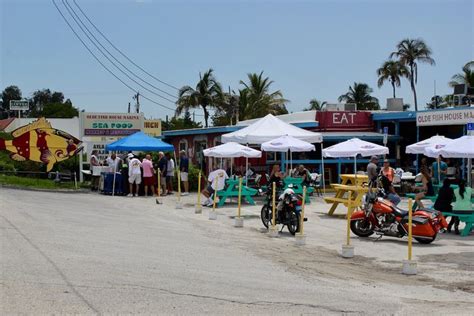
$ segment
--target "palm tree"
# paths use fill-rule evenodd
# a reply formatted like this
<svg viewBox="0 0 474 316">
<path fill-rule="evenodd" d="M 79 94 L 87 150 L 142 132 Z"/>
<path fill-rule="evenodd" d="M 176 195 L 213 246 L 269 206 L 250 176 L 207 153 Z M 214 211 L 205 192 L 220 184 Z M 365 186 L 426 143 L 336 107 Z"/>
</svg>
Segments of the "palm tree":
<svg viewBox="0 0 474 316">
<path fill-rule="evenodd" d="M 407 67 L 399 62 L 397 61 L 389 60 L 385 61 L 379 69 L 377 69 L 377 75 L 379 76 L 378 81 L 378 88 L 382 87 L 385 81 L 389 81 L 391 83 L 393 90 L 393 98 L 396 98 L 395 87 L 400 87 L 401 83 L 400 78 L 403 77 L 408 77 L 409 72 Z"/>
<path fill-rule="evenodd" d="M 284 100 L 282 92 L 278 90 L 270 93 L 270 87 L 273 82 L 267 77 L 263 78 L 263 70 L 260 74 L 252 73 L 248 73 L 248 83 L 241 81 L 240 82 L 244 87 L 246 104 L 242 104 L 248 111 L 247 119 L 261 117 L 269 113 L 276 115 L 289 113 L 284 105 L 289 101 L 285 99 Z M 240 119 L 244 119 L 241 116 Z"/>
<path fill-rule="evenodd" d="M 435 63 L 434 59 L 431 57 L 432 53 L 431 49 L 427 45 L 422 39 L 409 39 L 407 38 L 398 43 L 397 47 L 397 51 L 391 53 L 390 58 L 396 57 L 399 61 L 402 64 L 409 67 L 409 76 L 411 87 L 414 97 L 415 111 L 418 111 L 417 102 L 416 90 L 416 86 L 418 75 L 417 69 L 418 67 L 417 62 L 421 62 L 431 64 L 429 65 L 434 65 Z"/>
<path fill-rule="evenodd" d="M 176 115 L 180 115 L 182 112 L 191 108 L 201 107 L 204 112 L 205 127 L 208 127 L 209 111 L 209 107 L 216 107 L 222 99 L 223 94 L 221 86 L 217 81 L 213 75 L 213 69 L 210 69 L 202 75 L 199 73 L 199 81 L 197 84 L 195 89 L 189 86 L 183 86 L 179 91 L 179 97 L 176 103 Z"/>
<path fill-rule="evenodd" d="M 309 107 L 304 109 L 304 111 L 309 111 L 314 110 L 321 111 L 322 109 L 327 103 L 326 101 L 321 102 L 318 100 L 314 98 L 309 101 L 310 106 Z"/>
<path fill-rule="evenodd" d="M 449 84 L 452 88 L 453 87 L 458 84 L 465 84 L 469 87 L 474 87 L 474 61 L 469 61 L 463 66 L 462 71 L 464 72 L 453 75 Z"/>
<path fill-rule="evenodd" d="M 374 110 L 379 109 L 378 99 L 370 95 L 373 91 L 367 84 L 363 83 L 358 83 L 354 82 L 354 85 L 349 87 L 349 91 L 345 94 L 338 97 L 339 102 L 353 103 L 357 105 L 357 110 Z"/>
</svg>

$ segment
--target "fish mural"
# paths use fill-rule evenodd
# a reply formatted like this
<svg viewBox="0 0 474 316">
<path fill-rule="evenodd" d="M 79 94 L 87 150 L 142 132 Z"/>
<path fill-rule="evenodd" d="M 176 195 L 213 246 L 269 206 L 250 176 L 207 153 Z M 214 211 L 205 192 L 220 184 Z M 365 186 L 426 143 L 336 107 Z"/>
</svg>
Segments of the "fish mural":
<svg viewBox="0 0 474 316">
<path fill-rule="evenodd" d="M 80 146 L 82 142 L 73 136 L 61 130 L 54 129 L 48 121 L 44 117 L 34 121 L 27 125 L 18 128 L 12 132 L 13 140 L 0 139 L 0 150 L 5 150 L 10 152 L 10 158 L 16 161 L 24 161 L 28 160 L 43 163 L 47 165 L 47 172 L 51 171 L 54 165 L 59 162 L 69 159 L 82 150 Z"/>
</svg>

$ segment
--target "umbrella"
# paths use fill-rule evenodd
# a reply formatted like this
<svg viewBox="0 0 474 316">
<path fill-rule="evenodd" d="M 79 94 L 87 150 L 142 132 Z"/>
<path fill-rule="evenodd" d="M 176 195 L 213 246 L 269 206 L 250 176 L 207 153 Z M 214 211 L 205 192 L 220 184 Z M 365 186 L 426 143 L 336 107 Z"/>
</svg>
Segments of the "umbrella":
<svg viewBox="0 0 474 316">
<path fill-rule="evenodd" d="M 261 151 L 233 142 L 229 142 L 224 144 L 209 148 L 204 150 L 204 156 L 212 157 L 227 158 L 239 157 L 254 158 L 261 158 Z"/>
<path fill-rule="evenodd" d="M 267 142 L 261 144 L 261 149 L 265 151 L 280 152 L 285 152 L 290 151 L 290 170 L 292 167 L 292 152 L 300 152 L 315 151 L 315 146 L 310 143 L 293 137 L 288 135 L 286 135 Z"/>
<path fill-rule="evenodd" d="M 415 154 L 425 154 L 426 156 L 426 151 L 425 151 L 427 148 L 434 147 L 438 145 L 445 145 L 447 144 L 452 140 L 443 136 L 435 135 L 437 136 L 434 136 L 406 147 L 406 153 Z"/>
<path fill-rule="evenodd" d="M 348 140 L 329 147 L 323 150 L 323 156 L 326 157 L 338 158 L 339 157 L 354 157 L 354 173 L 357 178 L 356 167 L 356 159 L 357 155 L 366 156 L 381 155 L 385 155 L 389 153 L 389 149 L 387 147 L 361 140 L 357 138 L 353 138 Z"/>
<path fill-rule="evenodd" d="M 436 135 L 427 139 L 408 146 L 406 148 L 406 153 L 419 154 L 423 154 L 428 157 L 437 158 L 438 168 L 438 184 L 440 181 L 440 160 L 439 162 L 440 151 L 445 145 L 449 144 L 452 140 L 443 136 Z"/>
<path fill-rule="evenodd" d="M 381 155 L 385 155 L 389 153 L 389 149 L 387 147 L 365 141 L 361 140 L 357 138 L 353 138 L 348 140 L 329 147 L 324 149 L 323 150 L 323 156 L 328 157 L 336 158 L 341 157 L 355 157 L 358 155 L 364 156 Z"/>
<path fill-rule="evenodd" d="M 210 148 L 203 150 L 204 156 L 211 157 L 227 158 L 242 157 L 246 157 L 246 170 L 248 170 L 248 158 L 260 158 L 262 154 L 261 151 L 239 144 L 235 142 L 230 142 Z M 246 179 L 246 186 L 248 183 L 248 179 Z M 231 165 L 231 171 L 232 169 L 232 163 Z"/>
<path fill-rule="evenodd" d="M 261 149 L 265 151 L 280 152 L 287 152 L 288 150 L 291 152 L 300 152 L 315 151 L 315 146 L 308 142 L 301 140 L 289 135 L 285 135 L 270 141 L 262 143 Z"/>
<path fill-rule="evenodd" d="M 472 184 L 471 167 L 472 163 L 471 159 L 474 158 L 474 135 L 467 135 L 456 139 L 452 140 L 452 142 L 445 146 L 440 150 L 440 154 L 444 157 L 453 158 L 468 158 L 468 176 L 469 184 Z"/>
</svg>

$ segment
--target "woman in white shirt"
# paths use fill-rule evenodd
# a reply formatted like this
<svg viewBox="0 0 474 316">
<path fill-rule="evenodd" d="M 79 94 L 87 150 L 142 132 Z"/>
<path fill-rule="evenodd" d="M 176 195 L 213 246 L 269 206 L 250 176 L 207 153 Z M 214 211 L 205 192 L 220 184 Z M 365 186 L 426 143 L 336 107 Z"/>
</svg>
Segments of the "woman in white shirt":
<svg viewBox="0 0 474 316">
<path fill-rule="evenodd" d="M 166 153 L 165 155 L 167 159 L 167 171 L 166 178 L 167 190 L 167 194 L 172 194 L 173 192 L 173 184 L 175 164 L 174 161 L 169 153 Z"/>
</svg>

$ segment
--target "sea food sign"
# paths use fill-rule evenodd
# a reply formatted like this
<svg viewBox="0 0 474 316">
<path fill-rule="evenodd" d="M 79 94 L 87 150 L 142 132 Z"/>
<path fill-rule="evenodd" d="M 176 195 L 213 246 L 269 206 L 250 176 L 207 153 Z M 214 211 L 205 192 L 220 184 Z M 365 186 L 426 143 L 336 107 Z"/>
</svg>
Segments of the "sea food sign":
<svg viewBox="0 0 474 316">
<path fill-rule="evenodd" d="M 144 118 L 142 113 L 133 114 L 127 113 L 95 113 L 81 112 L 81 126 L 82 136 L 127 136 L 139 131 L 143 131 L 143 126 Z"/>
<path fill-rule="evenodd" d="M 418 112 L 416 116 L 416 120 L 417 126 L 428 126 L 451 125 L 463 125 L 474 122 L 474 109 L 469 108 L 469 109 L 452 110 L 436 111 Z"/>
</svg>

